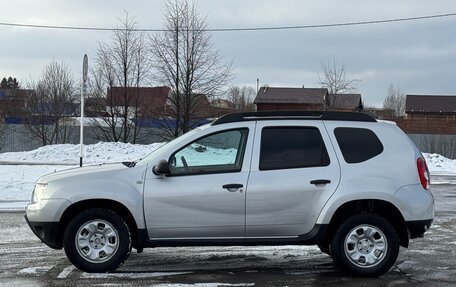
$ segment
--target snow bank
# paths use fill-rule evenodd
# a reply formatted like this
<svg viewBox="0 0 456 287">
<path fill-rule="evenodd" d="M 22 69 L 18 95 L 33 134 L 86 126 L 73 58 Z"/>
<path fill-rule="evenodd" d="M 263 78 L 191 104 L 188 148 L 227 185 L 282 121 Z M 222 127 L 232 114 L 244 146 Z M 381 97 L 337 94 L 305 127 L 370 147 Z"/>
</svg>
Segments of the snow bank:
<svg viewBox="0 0 456 287">
<path fill-rule="evenodd" d="M 155 143 L 148 145 L 143 145 L 126 143 L 100 142 L 100 143 L 89 145 L 85 145 L 84 150 L 84 163 L 90 164 L 115 162 L 136 160 L 145 156 L 165 143 Z M 52 145 L 41 147 L 32 151 L 20 152 L 16 152 L 0 153 L 0 162 L 33 163 L 71 164 L 77 165 L 79 162 L 80 150 L 80 145 L 68 144 L 62 144 L 58 145 Z"/>
<path fill-rule="evenodd" d="M 430 171 L 431 175 L 456 175 L 456 160 L 452 159 L 449 159 L 439 154 L 431 153 L 423 153 L 424 158 L 425 157 L 428 167 Z"/>
</svg>

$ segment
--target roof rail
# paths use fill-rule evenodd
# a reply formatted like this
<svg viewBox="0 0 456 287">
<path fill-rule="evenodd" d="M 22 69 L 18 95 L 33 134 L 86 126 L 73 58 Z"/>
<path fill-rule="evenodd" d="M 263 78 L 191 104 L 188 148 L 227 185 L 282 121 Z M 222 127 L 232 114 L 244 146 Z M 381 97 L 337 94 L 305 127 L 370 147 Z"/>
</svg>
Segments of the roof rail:
<svg viewBox="0 0 456 287">
<path fill-rule="evenodd" d="M 348 121 L 376 122 L 376 119 L 369 115 L 361 112 L 345 112 L 323 111 L 262 111 L 256 112 L 233 113 L 225 115 L 215 120 L 211 125 L 216 125 L 228 123 L 248 121 L 267 120 L 283 120 L 294 119 L 307 120 Z"/>
</svg>

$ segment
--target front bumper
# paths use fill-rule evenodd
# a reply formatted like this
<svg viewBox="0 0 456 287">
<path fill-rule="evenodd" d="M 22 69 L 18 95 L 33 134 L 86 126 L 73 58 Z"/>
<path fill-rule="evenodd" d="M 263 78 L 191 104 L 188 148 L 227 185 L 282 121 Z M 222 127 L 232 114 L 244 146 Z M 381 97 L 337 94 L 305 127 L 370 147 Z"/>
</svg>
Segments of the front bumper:
<svg viewBox="0 0 456 287">
<path fill-rule="evenodd" d="M 28 215 L 24 215 L 25 220 L 35 235 L 44 243 L 50 247 L 54 249 L 60 249 L 63 247 L 63 243 L 59 235 L 59 222 L 30 222 L 27 216 Z"/>
<path fill-rule="evenodd" d="M 24 215 L 25 220 L 35 235 L 44 243 L 50 247 L 54 249 L 61 249 L 63 245 L 62 240 L 59 240 L 60 236 L 59 235 L 59 222 L 30 222 L 27 216 L 28 215 Z"/>
<path fill-rule="evenodd" d="M 428 219 L 428 220 L 408 221 L 406 223 L 409 235 L 409 238 L 412 239 L 416 238 L 423 237 L 425 232 L 429 229 L 433 221 L 433 219 Z"/>
</svg>

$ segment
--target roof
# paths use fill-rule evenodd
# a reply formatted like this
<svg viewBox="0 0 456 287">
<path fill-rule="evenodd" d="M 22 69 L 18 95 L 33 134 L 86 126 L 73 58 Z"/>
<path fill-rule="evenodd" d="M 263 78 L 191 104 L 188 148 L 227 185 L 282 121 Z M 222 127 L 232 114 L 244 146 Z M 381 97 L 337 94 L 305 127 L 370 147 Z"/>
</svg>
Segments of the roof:
<svg viewBox="0 0 456 287">
<path fill-rule="evenodd" d="M 119 106 L 123 105 L 126 97 L 129 102 L 131 107 L 136 105 L 145 107 L 162 108 L 166 105 L 167 98 L 171 90 L 169 87 L 112 87 L 108 89 L 108 102 L 111 101 L 114 105 Z"/>
<path fill-rule="evenodd" d="M 361 94 L 329 94 L 331 101 L 334 101 L 333 106 L 333 107 L 338 108 L 351 108 L 358 107 L 362 105 L 361 100 Z"/>
<path fill-rule="evenodd" d="M 328 93 L 328 90 L 325 88 L 294 88 L 272 87 L 264 87 L 260 88 L 254 101 L 255 104 L 262 103 L 286 103 L 309 104 L 320 104 L 324 103 L 325 97 Z"/>
<path fill-rule="evenodd" d="M 411 112 L 434 113 L 456 113 L 456 95 L 406 95 L 406 112 Z"/>
</svg>

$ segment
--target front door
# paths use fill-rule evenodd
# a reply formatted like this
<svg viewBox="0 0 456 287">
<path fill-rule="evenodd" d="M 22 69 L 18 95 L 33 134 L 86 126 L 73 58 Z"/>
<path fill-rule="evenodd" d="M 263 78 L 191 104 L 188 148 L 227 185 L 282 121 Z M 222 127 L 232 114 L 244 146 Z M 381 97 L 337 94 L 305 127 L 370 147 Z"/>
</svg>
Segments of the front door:
<svg viewBox="0 0 456 287">
<path fill-rule="evenodd" d="M 144 206 L 148 233 L 151 239 L 213 239 L 245 236 L 245 193 L 249 173 L 250 157 L 253 141 L 254 123 L 246 123 L 244 127 L 218 131 L 201 137 L 192 141 L 173 153 L 169 159 L 171 174 L 167 176 L 157 176 L 153 174 L 151 166 L 148 169 L 146 178 Z"/>
</svg>

